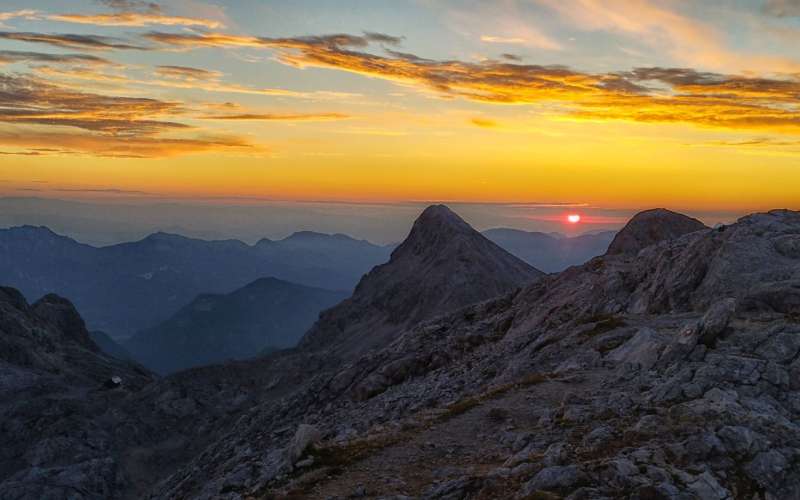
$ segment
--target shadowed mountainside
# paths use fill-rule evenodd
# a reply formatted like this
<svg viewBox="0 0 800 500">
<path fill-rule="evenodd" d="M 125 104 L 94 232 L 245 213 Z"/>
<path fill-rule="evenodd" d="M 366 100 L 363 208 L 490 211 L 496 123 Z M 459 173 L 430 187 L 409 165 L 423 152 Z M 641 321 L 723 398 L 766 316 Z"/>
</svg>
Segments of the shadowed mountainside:
<svg viewBox="0 0 800 500">
<path fill-rule="evenodd" d="M 124 344 L 136 360 L 158 373 L 168 373 L 187 368 L 255 356 L 266 349 L 281 349 L 293 347 L 314 322 L 322 311 L 338 303 L 347 297 L 346 293 L 308 287 L 272 278 L 263 278 L 227 295 L 201 295 L 165 322 L 136 335 Z"/>
<path fill-rule="evenodd" d="M 90 329 L 104 331 L 113 338 L 133 334 L 167 319 L 201 293 L 229 293 L 259 278 L 270 276 L 304 285 L 334 290 L 351 290 L 365 272 L 388 259 L 390 249 L 344 236 L 302 232 L 278 241 L 263 240 L 251 247 L 237 240 L 205 241 L 164 233 L 156 233 L 140 241 L 98 248 L 83 244 L 40 227 L 23 226 L 0 231 L 0 282 L 18 288 L 30 299 L 55 292 L 70 298 L 85 317 Z"/>
</svg>

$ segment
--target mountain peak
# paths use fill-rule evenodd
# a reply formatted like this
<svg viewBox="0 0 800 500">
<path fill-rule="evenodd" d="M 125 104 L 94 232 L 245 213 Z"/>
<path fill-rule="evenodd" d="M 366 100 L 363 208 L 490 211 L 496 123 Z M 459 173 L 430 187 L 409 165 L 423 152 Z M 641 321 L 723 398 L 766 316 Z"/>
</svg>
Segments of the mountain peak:
<svg viewBox="0 0 800 500">
<path fill-rule="evenodd" d="M 640 212 L 634 216 L 616 236 L 609 247 L 607 254 L 629 254 L 634 255 L 644 248 L 665 240 L 677 238 L 683 235 L 708 228 L 698 220 L 679 213 L 662 208 L 658 208 Z"/>
<path fill-rule="evenodd" d="M 445 205 L 431 205 L 425 209 L 415 221 L 407 238 L 396 248 L 392 254 L 393 259 L 409 254 L 419 255 L 424 254 L 443 254 L 446 247 L 455 247 L 458 243 L 471 239 L 483 237 L 459 216 Z"/>
<path fill-rule="evenodd" d="M 443 204 L 426 208 L 415 222 L 407 239 L 395 249 L 388 263 L 375 267 L 361 279 L 352 297 L 338 306 L 323 313 L 315 326 L 304 338 L 300 345 L 314 349 L 327 348 L 351 356 L 369 349 L 385 345 L 406 328 L 423 321 L 453 310 L 507 293 L 519 286 L 532 282 L 543 274 L 507 252 L 483 236 Z"/>
<path fill-rule="evenodd" d="M 429 206 L 422 212 L 415 222 L 412 230 L 422 228 L 434 228 L 438 230 L 445 229 L 471 230 L 472 228 L 458 215 L 445 205 L 440 204 Z"/>
</svg>

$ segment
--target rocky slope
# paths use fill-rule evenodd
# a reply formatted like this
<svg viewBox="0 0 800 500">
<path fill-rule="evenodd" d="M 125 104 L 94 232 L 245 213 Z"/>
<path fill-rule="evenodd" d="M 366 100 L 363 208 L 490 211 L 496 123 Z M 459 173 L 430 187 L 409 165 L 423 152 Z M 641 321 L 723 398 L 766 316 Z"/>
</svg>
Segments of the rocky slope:
<svg viewBox="0 0 800 500">
<path fill-rule="evenodd" d="M 90 416 L 80 412 L 77 420 L 107 441 L 115 474 L 80 475 L 76 467 L 54 480 L 74 486 L 75 498 L 339 498 L 358 497 L 469 498 L 800 499 L 800 212 L 775 211 L 746 217 L 727 227 L 686 232 L 633 252 L 610 253 L 556 275 L 544 276 L 523 288 L 422 321 L 394 333 L 389 343 L 341 362 L 327 349 L 300 348 L 257 359 L 185 371 L 133 391 Z M 43 482 L 20 475 L 0 483 L 0 497 L 34 498 L 7 488 L 38 488 Z M 24 420 L 3 417 L 1 428 L 22 428 Z M 28 463 L 49 455 L 18 451 Z M 622 237 L 635 240 L 641 228 L 631 225 Z M 427 254 L 419 245 L 408 245 L 410 256 Z M 670 225 L 671 214 L 652 220 L 655 225 Z M 458 239 L 454 237 L 417 240 L 437 244 Z M 83 463 L 81 457 L 58 458 L 62 464 Z"/>
<path fill-rule="evenodd" d="M 447 207 L 437 204 L 426 209 L 415 222 L 408 237 L 394 250 L 388 263 L 376 267 L 362 278 L 352 296 L 340 305 L 323 313 L 318 321 L 301 342 L 300 347 L 306 350 L 326 349 L 348 358 L 389 343 L 395 334 L 411 325 L 432 317 L 509 292 L 519 286 L 533 282 L 544 274 L 505 251 L 476 231 Z"/>
<path fill-rule="evenodd" d="M 0 498 L 111 498 L 119 492 L 121 467 L 113 442 L 114 428 L 97 421 L 117 400 L 137 391 L 153 380 L 153 376 L 140 367 L 103 354 L 91 339 L 81 318 L 69 302 L 51 294 L 30 306 L 15 289 L 1 288 L 0 293 L 0 443 Z M 119 377 L 118 384 L 112 382 L 112 377 Z"/>
<path fill-rule="evenodd" d="M 387 496 L 402 495 L 425 498 L 757 498 L 800 498 L 800 213 L 785 211 L 751 215 L 724 229 L 694 231 L 633 253 L 609 254 L 555 276 L 547 276 L 520 291 L 458 311 L 407 330 L 388 345 L 330 373 L 322 373 L 280 399 L 255 404 L 199 456 L 158 486 L 156 497 L 237 498 Z"/>
<path fill-rule="evenodd" d="M 263 278 L 229 294 L 223 295 L 204 294 L 198 297 L 168 320 L 133 337 L 125 345 L 135 359 L 158 373 L 169 373 L 188 368 L 255 356 L 267 348 L 278 349 L 293 347 L 311 326 L 323 310 L 335 305 L 347 297 L 346 293 L 304 286 L 272 278 Z"/>
</svg>

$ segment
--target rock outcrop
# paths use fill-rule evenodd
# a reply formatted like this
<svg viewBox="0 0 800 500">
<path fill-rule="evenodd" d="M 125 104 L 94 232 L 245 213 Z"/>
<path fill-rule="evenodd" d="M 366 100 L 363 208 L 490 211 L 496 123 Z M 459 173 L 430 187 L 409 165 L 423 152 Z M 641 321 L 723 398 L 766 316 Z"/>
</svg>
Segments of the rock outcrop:
<svg viewBox="0 0 800 500">
<path fill-rule="evenodd" d="M 652 209 L 640 213 L 631 219 L 621 231 L 617 233 L 607 250 L 607 254 L 628 254 L 635 255 L 642 249 L 662 241 L 677 238 L 685 234 L 708 228 L 702 222 L 684 215 L 664 209 Z"/>
<path fill-rule="evenodd" d="M 0 293 L 0 443 L 0 498 L 113 498 L 121 495 L 119 448 L 113 444 L 116 429 L 102 416 L 113 406 L 112 402 L 140 390 L 153 380 L 153 376 L 139 366 L 116 359 L 101 352 L 91 339 L 80 316 L 69 301 L 50 294 L 30 306 L 15 289 L 1 288 Z"/>
</svg>

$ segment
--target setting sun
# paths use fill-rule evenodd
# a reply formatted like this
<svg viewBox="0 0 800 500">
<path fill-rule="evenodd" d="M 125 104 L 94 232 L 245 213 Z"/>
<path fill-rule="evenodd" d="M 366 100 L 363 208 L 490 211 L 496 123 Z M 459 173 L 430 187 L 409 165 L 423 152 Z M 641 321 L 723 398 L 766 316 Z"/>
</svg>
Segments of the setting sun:
<svg viewBox="0 0 800 500">
<path fill-rule="evenodd" d="M 580 222 L 582 217 L 578 214 L 571 214 L 567 216 L 567 221 L 571 224 L 576 224 Z"/>
</svg>

